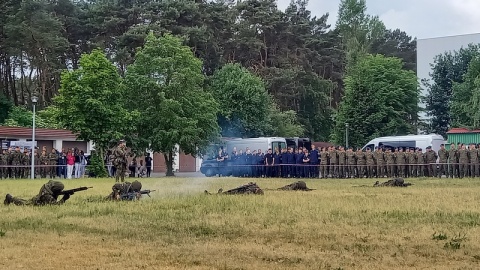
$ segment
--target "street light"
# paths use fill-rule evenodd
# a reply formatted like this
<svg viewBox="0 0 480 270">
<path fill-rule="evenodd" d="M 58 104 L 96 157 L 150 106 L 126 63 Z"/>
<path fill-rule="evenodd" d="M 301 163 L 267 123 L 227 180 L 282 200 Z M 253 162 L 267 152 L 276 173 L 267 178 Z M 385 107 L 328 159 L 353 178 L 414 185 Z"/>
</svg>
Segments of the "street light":
<svg viewBox="0 0 480 270">
<path fill-rule="evenodd" d="M 348 130 L 349 124 L 347 123 L 345 123 L 345 133 L 346 147 L 348 150 Z"/>
<path fill-rule="evenodd" d="M 38 100 L 39 99 L 35 96 L 32 96 L 31 100 L 33 105 L 33 116 L 32 123 L 33 121 L 32 127 L 33 125 L 32 132 L 32 138 L 31 157 L 31 179 L 35 179 L 34 166 L 35 160 L 35 152 L 34 154 L 35 146 L 35 106 Z"/>
</svg>

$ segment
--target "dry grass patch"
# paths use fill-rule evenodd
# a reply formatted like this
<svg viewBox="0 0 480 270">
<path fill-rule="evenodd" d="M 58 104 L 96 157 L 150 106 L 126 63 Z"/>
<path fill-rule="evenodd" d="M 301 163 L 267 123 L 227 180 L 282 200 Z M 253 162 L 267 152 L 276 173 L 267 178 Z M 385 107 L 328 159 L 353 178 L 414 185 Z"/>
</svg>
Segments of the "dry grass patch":
<svg viewBox="0 0 480 270">
<path fill-rule="evenodd" d="M 480 180 L 417 179 L 412 181 L 415 185 L 406 188 L 372 187 L 356 187 L 360 185 L 373 185 L 374 180 L 307 180 L 307 186 L 318 189 L 308 192 L 266 191 L 264 196 L 210 196 L 202 194 L 205 189 L 215 192 L 220 187 L 227 189 L 246 183 L 249 179 L 217 178 L 163 178 L 142 180 L 145 189 L 158 189 L 150 198 L 146 197 L 139 202 L 103 202 L 99 200 L 111 191 L 112 179 L 64 180 L 67 189 L 87 185 L 95 188 L 75 194 L 64 206 L 30 207 L 0 206 L 0 268 L 56 269 L 60 260 L 77 269 L 300 269 L 478 269 L 480 261 Z M 8 192 L 20 197 L 31 198 L 45 181 L 0 181 L 1 196 Z M 278 188 L 293 181 L 277 179 L 256 179 L 261 188 Z M 56 260 L 49 259 L 53 252 Z"/>
</svg>

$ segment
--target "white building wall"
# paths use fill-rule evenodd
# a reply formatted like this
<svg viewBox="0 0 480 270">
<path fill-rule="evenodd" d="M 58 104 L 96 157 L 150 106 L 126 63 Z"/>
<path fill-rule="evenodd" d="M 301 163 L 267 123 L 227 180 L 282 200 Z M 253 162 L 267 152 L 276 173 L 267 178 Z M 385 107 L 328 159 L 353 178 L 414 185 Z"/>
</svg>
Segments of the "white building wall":
<svg viewBox="0 0 480 270">
<path fill-rule="evenodd" d="M 445 37 L 422 39 L 417 40 L 417 76 L 420 84 L 422 79 L 431 79 L 430 74 L 432 70 L 431 64 L 433 64 L 435 56 L 448 52 L 457 51 L 463 47 L 467 47 L 470 43 L 476 44 L 480 44 L 480 32 L 475 34 L 471 34 Z M 422 88 L 421 95 L 423 96 L 427 96 L 427 89 Z M 427 118 L 425 114 L 421 112 L 420 116 L 423 120 Z M 420 103 L 420 106 L 424 108 L 426 104 Z"/>
</svg>

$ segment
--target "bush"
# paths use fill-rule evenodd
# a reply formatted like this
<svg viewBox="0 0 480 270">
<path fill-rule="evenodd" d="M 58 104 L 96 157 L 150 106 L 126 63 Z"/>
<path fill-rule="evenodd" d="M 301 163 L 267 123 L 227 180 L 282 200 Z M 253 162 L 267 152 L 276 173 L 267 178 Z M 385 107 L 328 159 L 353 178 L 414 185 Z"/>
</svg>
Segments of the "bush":
<svg viewBox="0 0 480 270">
<path fill-rule="evenodd" d="M 103 157 L 95 151 L 91 151 L 91 157 L 90 164 L 88 167 L 89 176 L 96 177 L 107 177 L 108 175 L 103 161 Z"/>
</svg>

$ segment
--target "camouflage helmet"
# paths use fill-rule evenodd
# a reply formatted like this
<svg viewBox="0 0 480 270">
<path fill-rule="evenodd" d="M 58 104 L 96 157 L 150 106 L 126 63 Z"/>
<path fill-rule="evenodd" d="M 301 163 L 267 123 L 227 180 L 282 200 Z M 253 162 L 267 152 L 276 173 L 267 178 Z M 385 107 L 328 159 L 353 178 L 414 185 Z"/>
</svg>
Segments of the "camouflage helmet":
<svg viewBox="0 0 480 270">
<path fill-rule="evenodd" d="M 131 185 L 131 189 L 135 192 L 139 192 L 142 188 L 142 184 L 140 182 L 136 180 L 137 181 L 134 181 Z"/>
<path fill-rule="evenodd" d="M 63 192 L 64 186 L 64 184 L 58 181 L 51 181 L 53 182 L 47 184 L 50 184 L 50 190 L 55 194 L 59 194 L 62 190 Z"/>
</svg>

